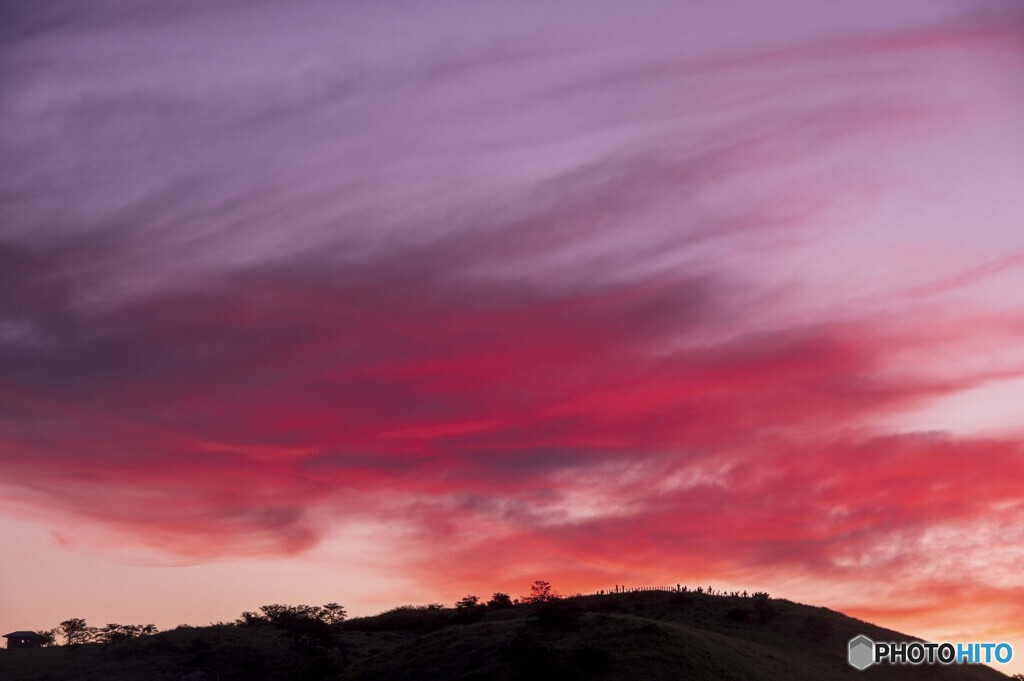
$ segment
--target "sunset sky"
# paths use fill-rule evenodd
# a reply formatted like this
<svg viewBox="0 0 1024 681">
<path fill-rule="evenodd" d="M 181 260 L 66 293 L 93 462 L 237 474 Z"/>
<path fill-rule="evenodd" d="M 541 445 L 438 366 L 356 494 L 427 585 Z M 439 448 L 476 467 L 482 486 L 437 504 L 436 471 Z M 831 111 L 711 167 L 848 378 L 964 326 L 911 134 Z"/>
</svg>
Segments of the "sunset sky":
<svg viewBox="0 0 1024 681">
<path fill-rule="evenodd" d="M 1008 639 L 1024 650 L 1024 4 L 1015 1 L 537 2 L 187 2 L 10 0 L 0 15 L 0 630 L 51 628 L 61 620 L 207 624 L 268 603 L 343 603 L 355 614 L 500 590 L 520 595 L 539 577 L 563 592 L 674 583 L 767 591 L 933 639 Z"/>
</svg>

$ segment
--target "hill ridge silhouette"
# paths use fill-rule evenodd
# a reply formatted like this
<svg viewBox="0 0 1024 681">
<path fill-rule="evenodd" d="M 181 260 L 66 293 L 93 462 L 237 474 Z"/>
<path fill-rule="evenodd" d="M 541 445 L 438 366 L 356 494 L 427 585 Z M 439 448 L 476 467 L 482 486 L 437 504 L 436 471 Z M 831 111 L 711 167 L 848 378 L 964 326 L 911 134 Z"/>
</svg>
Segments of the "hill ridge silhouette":
<svg viewBox="0 0 1024 681">
<path fill-rule="evenodd" d="M 490 607 L 462 599 L 456 607 L 400 606 L 379 614 L 330 623 L 288 618 L 287 611 L 278 622 L 256 619 L 177 629 L 133 639 L 77 646 L 10 651 L 0 654 L 0 677 L 12 681 L 74 679 L 175 681 L 200 668 L 219 681 L 275 681 L 282 679 L 305 681 L 491 681 L 526 680 L 613 681 L 621 679 L 736 681 L 817 681 L 828 679 L 915 679 L 996 681 L 1010 678 L 993 669 L 980 666 L 877 666 L 860 673 L 846 663 L 846 642 L 860 633 L 877 640 L 921 640 L 823 608 L 776 599 L 655 590 L 556 598 Z"/>
</svg>

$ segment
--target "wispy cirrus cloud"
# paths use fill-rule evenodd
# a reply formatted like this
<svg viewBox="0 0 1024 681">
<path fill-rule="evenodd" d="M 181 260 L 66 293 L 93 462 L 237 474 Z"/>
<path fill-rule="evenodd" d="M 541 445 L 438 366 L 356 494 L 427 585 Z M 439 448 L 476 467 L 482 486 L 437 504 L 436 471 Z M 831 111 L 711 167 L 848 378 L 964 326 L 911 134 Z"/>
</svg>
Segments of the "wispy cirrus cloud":
<svg viewBox="0 0 1024 681">
<path fill-rule="evenodd" d="M 988 576 L 947 570 L 948 556 L 969 561 L 979 548 L 956 538 L 1009 528 L 1019 519 L 1020 443 L 1013 433 L 923 432 L 900 419 L 932 404 L 1019 374 L 1012 292 L 1003 300 L 946 301 L 945 293 L 1011 267 L 1017 203 L 986 213 L 997 186 L 950 162 L 948 139 L 990 150 L 989 162 L 1012 169 L 1011 138 L 988 138 L 1004 115 L 975 65 L 1018 62 L 1024 52 L 1019 11 L 1001 10 L 842 30 L 815 22 L 711 46 L 683 47 L 644 24 L 622 28 L 651 41 L 603 40 L 572 30 L 574 23 L 528 13 L 512 24 L 479 8 L 480 33 L 470 42 L 420 16 L 387 21 L 370 7 L 179 4 L 162 8 L 113 2 L 94 7 L 13 5 L 3 50 L 0 193 L 0 445 L 7 513 L 43 515 L 69 547 L 79 534 L 107 544 L 136 544 L 188 561 L 306 555 L 348 522 L 394 527 L 391 570 L 423 584 L 445 579 L 480 589 L 540 571 L 582 590 L 628 580 L 705 579 L 810 585 L 798 594 L 902 621 L 961 610 L 927 601 L 929 588 L 1018 601 L 1010 552 L 991 557 Z M 917 582 L 882 611 L 853 592 L 886 573 Z"/>
</svg>

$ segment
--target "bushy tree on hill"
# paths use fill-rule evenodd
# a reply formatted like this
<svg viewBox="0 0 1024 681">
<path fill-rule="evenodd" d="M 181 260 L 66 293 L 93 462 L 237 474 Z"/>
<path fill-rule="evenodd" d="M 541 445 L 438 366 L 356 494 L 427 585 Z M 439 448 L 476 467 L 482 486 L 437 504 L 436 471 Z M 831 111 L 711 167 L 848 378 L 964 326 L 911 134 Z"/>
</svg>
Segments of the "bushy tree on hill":
<svg viewBox="0 0 1024 681">
<path fill-rule="evenodd" d="M 474 595 L 468 595 L 456 602 L 455 607 L 457 611 L 469 611 L 481 607 L 479 601 L 479 597 Z"/>
<path fill-rule="evenodd" d="M 46 630 L 39 630 L 35 632 L 45 640 L 40 644 L 44 647 L 49 647 L 57 645 L 57 637 L 60 633 L 59 627 Z"/>
<path fill-rule="evenodd" d="M 83 618 L 73 618 L 61 622 L 58 628 L 47 632 L 40 632 L 44 635 L 51 634 L 55 638 L 58 633 L 63 636 L 66 645 L 78 645 L 86 643 L 104 643 L 132 639 L 147 635 L 158 633 L 158 629 L 154 624 L 138 625 L 126 625 L 110 623 L 101 628 L 89 626 Z"/>
<path fill-rule="evenodd" d="M 328 624 L 336 624 L 344 621 L 347 617 L 347 611 L 342 605 L 333 602 L 322 605 L 321 619 Z"/>
<path fill-rule="evenodd" d="M 430 604 L 417 605 L 409 604 L 396 606 L 385 611 L 381 614 L 401 613 L 444 610 L 444 605 L 440 603 L 428 603 Z"/>
<path fill-rule="evenodd" d="M 513 607 L 513 602 L 509 594 L 501 592 L 495 592 L 492 597 L 487 603 L 487 607 L 494 609 L 505 609 Z"/>
<path fill-rule="evenodd" d="M 331 602 L 322 606 L 273 604 L 261 606 L 258 612 L 245 611 L 235 623 L 240 625 L 279 624 L 292 622 L 300 620 L 309 620 L 321 622 L 325 624 L 336 624 L 345 620 L 347 616 L 346 609 L 341 604 Z"/>
<path fill-rule="evenodd" d="M 96 633 L 96 629 L 87 625 L 86 620 L 79 618 L 71 618 L 60 623 L 58 628 L 65 641 L 65 645 L 80 645 L 92 641 Z"/>
<path fill-rule="evenodd" d="M 149 635 L 158 633 L 158 629 L 154 624 L 140 625 L 125 625 L 113 623 L 108 623 L 106 626 L 97 630 L 94 635 L 93 640 L 97 642 L 110 642 L 133 639 L 145 635 Z"/>
<path fill-rule="evenodd" d="M 292 637 L 294 648 L 313 650 L 330 647 L 336 645 L 336 637 L 329 625 L 336 624 L 344 621 L 347 615 L 345 608 L 339 604 L 331 602 L 322 606 L 273 604 L 261 606 L 258 612 L 245 611 L 235 623 L 239 625 L 257 626 L 264 625 L 282 629 L 286 635 Z"/>
<path fill-rule="evenodd" d="M 558 599 L 558 595 L 554 594 L 550 583 L 543 580 L 535 580 L 530 587 L 530 594 L 521 598 L 522 603 L 539 603 L 546 602 Z"/>
<path fill-rule="evenodd" d="M 456 621 L 463 623 L 470 623 L 478 621 L 485 616 L 485 607 L 481 604 L 478 596 L 472 595 L 468 595 L 456 602 Z"/>
</svg>

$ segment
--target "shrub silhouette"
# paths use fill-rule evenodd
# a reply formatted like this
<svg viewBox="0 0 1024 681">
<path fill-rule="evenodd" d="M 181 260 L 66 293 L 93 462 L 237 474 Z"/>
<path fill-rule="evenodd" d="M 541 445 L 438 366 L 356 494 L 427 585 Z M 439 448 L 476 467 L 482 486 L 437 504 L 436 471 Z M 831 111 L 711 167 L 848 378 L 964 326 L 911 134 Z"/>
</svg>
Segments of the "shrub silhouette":
<svg viewBox="0 0 1024 681">
<path fill-rule="evenodd" d="M 423 632 L 436 630 L 451 624 L 451 613 L 438 608 L 432 605 L 403 605 L 392 608 L 372 618 L 357 618 L 349 621 L 343 626 L 347 630 L 379 631 L 390 630 L 402 630 Z"/>
<path fill-rule="evenodd" d="M 513 607 L 513 602 L 509 594 L 501 592 L 495 592 L 492 597 L 487 603 L 487 607 L 494 609 L 505 609 Z"/>
</svg>

